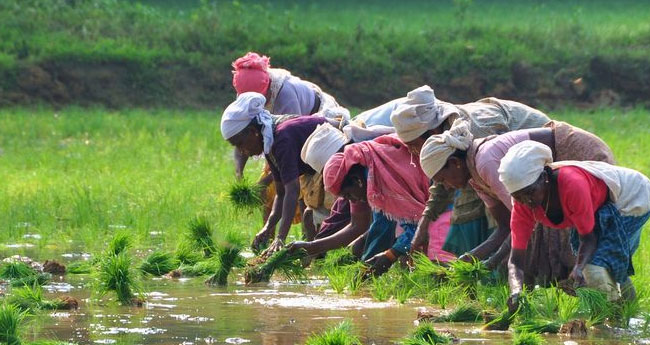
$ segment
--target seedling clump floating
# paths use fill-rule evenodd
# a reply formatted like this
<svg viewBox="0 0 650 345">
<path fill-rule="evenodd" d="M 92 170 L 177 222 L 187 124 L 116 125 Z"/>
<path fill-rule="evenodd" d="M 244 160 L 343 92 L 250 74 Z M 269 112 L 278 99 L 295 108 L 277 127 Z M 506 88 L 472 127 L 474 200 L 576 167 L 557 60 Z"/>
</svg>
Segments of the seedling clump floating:
<svg viewBox="0 0 650 345">
<path fill-rule="evenodd" d="M 197 216 L 190 221 L 187 234 L 187 237 L 196 249 L 203 251 L 205 257 L 211 257 L 216 251 L 215 245 L 212 237 L 213 235 L 213 230 L 209 221 L 204 216 Z"/>
<path fill-rule="evenodd" d="M 311 335 L 306 341 L 304 345 L 360 345 L 362 344 L 359 338 L 352 333 L 352 326 L 350 322 L 344 321 L 335 326 L 331 326 L 323 332 Z"/>
<path fill-rule="evenodd" d="M 148 256 L 147 256 L 140 266 L 140 270 L 145 273 L 150 274 L 154 276 L 160 276 L 165 274 L 175 269 L 179 266 L 178 262 L 171 253 L 160 251 L 155 251 Z"/>
</svg>

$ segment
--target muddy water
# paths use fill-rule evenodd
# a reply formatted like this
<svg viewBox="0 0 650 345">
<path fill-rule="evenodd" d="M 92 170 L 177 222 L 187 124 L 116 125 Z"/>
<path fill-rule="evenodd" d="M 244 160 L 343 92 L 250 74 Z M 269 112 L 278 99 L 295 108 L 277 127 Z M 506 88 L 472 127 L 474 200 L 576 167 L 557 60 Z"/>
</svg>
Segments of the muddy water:
<svg viewBox="0 0 650 345">
<path fill-rule="evenodd" d="M 59 278 L 47 287 L 50 296 L 65 294 L 72 295 L 81 301 L 79 310 L 68 312 L 51 312 L 30 322 L 25 334 L 26 339 L 58 339 L 84 344 L 302 344 L 310 334 L 346 319 L 351 321 L 365 344 L 394 344 L 413 328 L 418 308 L 423 304 L 415 302 L 399 305 L 393 302 L 379 303 L 363 296 L 340 296 L 326 289 L 325 282 L 314 279 L 306 284 L 290 284 L 278 282 L 251 287 L 234 284 L 226 288 L 205 287 L 202 278 L 174 280 L 147 279 L 145 283 L 148 303 L 143 307 L 121 307 L 106 299 L 99 301 L 90 298 L 90 276 L 70 276 Z M 511 343 L 512 334 L 501 332 L 479 332 L 480 324 L 437 324 L 438 329 L 451 331 L 466 344 L 498 344 Z M 547 343 L 568 345 L 607 344 L 619 345 L 634 343 L 633 337 L 615 337 L 609 332 L 596 332 L 587 339 L 573 339 L 557 336 L 547 336 Z"/>
</svg>

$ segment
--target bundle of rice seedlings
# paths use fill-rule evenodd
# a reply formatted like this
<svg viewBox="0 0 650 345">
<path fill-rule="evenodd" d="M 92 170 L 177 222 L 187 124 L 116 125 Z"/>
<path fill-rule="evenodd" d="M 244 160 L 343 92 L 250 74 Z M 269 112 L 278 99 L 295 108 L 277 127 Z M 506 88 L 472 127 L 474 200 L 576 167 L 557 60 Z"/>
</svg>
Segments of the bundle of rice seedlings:
<svg viewBox="0 0 650 345">
<path fill-rule="evenodd" d="M 338 294 L 343 294 L 347 285 L 347 272 L 339 268 L 331 268 L 326 271 L 325 274 L 328 280 L 330 287 Z"/>
<path fill-rule="evenodd" d="M 91 261 L 77 261 L 70 263 L 67 267 L 67 273 L 72 274 L 88 274 L 92 272 L 93 264 Z"/>
<path fill-rule="evenodd" d="M 223 286 L 227 285 L 227 279 L 233 267 L 244 267 L 246 262 L 244 258 L 240 255 L 241 251 L 241 247 L 235 244 L 228 243 L 218 248 L 215 257 L 217 264 L 217 269 L 211 277 L 206 280 L 206 284 Z"/>
<path fill-rule="evenodd" d="M 242 179 L 237 181 L 230 186 L 228 194 L 229 199 L 236 209 L 256 210 L 263 206 L 262 191 L 262 187 L 256 183 L 250 182 L 246 179 Z"/>
<path fill-rule="evenodd" d="M 138 302 L 136 295 L 140 288 L 136 273 L 131 269 L 131 259 L 125 251 L 117 255 L 111 255 L 106 257 L 101 260 L 97 274 L 98 288 L 100 295 L 104 295 L 111 291 L 115 292 L 118 301 L 123 305 L 131 305 L 135 302 Z"/>
<path fill-rule="evenodd" d="M 571 296 L 567 294 L 562 293 L 558 295 L 558 311 L 557 318 L 562 324 L 576 318 L 578 315 L 580 305 L 580 301 L 578 298 Z"/>
<path fill-rule="evenodd" d="M 611 303 L 608 299 L 606 293 L 595 289 L 585 288 L 580 288 L 575 290 L 580 302 L 579 305 L 580 314 L 587 314 L 587 322 L 589 326 L 601 324 L 614 315 L 614 311 L 616 310 L 616 306 Z"/>
<path fill-rule="evenodd" d="M 197 251 L 188 240 L 184 239 L 179 242 L 176 248 L 174 255 L 176 260 L 182 265 L 190 265 L 190 266 L 194 265 L 203 259 L 203 254 Z"/>
<path fill-rule="evenodd" d="M 555 320 L 555 321 L 538 318 L 533 318 L 524 320 L 518 324 L 514 327 L 515 332 L 520 333 L 549 333 L 554 334 L 558 333 L 562 325 L 559 321 Z"/>
<path fill-rule="evenodd" d="M 432 304 L 439 305 L 441 309 L 446 309 L 450 303 L 452 299 L 453 295 L 459 293 L 459 287 L 455 285 L 450 283 L 446 283 L 441 285 L 434 289 L 429 292 L 426 297 L 428 301 Z"/>
<path fill-rule="evenodd" d="M 544 339 L 539 334 L 535 333 L 521 332 L 514 335 L 513 344 L 515 345 L 540 345 L 544 343 Z"/>
<path fill-rule="evenodd" d="M 124 232 L 116 233 L 109 243 L 108 248 L 106 254 L 108 256 L 113 255 L 117 255 L 124 252 L 131 247 L 132 243 L 132 239 L 130 235 Z"/>
<path fill-rule="evenodd" d="M 383 302 L 389 300 L 391 296 L 391 293 L 389 277 L 388 275 L 383 275 L 375 278 L 374 275 L 371 279 L 371 294 L 376 301 Z"/>
<path fill-rule="evenodd" d="M 337 325 L 328 327 L 325 331 L 317 334 L 313 334 L 306 340 L 305 345 L 360 345 L 362 344 L 359 338 L 352 333 L 352 327 L 350 322 L 344 321 Z"/>
<path fill-rule="evenodd" d="M 181 265 L 178 269 L 183 277 L 197 277 L 206 275 L 210 274 L 218 269 L 219 263 L 216 259 L 211 258 L 211 259 L 200 261 L 193 265 Z"/>
<path fill-rule="evenodd" d="M 68 305 L 64 299 L 60 299 L 48 300 L 43 297 L 43 291 L 41 287 L 37 285 L 32 286 L 26 286 L 12 290 L 12 294 L 8 297 L 8 301 L 22 310 L 28 311 L 29 310 L 33 311 L 38 310 L 50 310 L 65 309 Z"/>
<path fill-rule="evenodd" d="M 413 277 L 418 280 L 429 280 L 433 279 L 436 283 L 441 283 L 447 280 L 449 273 L 448 269 L 432 261 L 425 254 L 418 252 L 412 253 L 412 258 L 414 267 L 412 273 Z"/>
<path fill-rule="evenodd" d="M 428 322 L 420 322 L 420 324 L 410 333 L 408 337 L 404 339 L 401 343 L 403 345 L 429 345 L 444 344 L 448 344 L 452 342 L 452 338 L 438 334 L 434 328 L 432 323 Z"/>
<path fill-rule="evenodd" d="M 31 267 L 25 263 L 18 261 L 13 262 L 8 262 L 3 264 L 0 268 L 0 278 L 5 279 L 19 279 L 26 278 L 32 276 L 37 275 L 37 272 Z"/>
<path fill-rule="evenodd" d="M 213 231 L 211 224 L 204 216 L 197 216 L 190 221 L 187 234 L 187 237 L 196 248 L 204 252 L 204 257 L 211 257 L 216 251 L 215 245 L 212 237 Z"/>
<path fill-rule="evenodd" d="M 433 318 L 431 321 L 434 322 L 475 322 L 481 319 L 483 314 L 480 307 L 474 303 L 468 303 L 459 306 L 452 310 L 449 314 Z"/>
<path fill-rule="evenodd" d="M 0 343 L 10 345 L 21 345 L 20 332 L 21 324 L 25 316 L 25 312 L 20 310 L 17 306 L 4 302 L 0 307 Z"/>
<path fill-rule="evenodd" d="M 161 276 L 179 267 L 178 261 L 176 261 L 171 253 L 169 253 L 157 250 L 148 255 L 145 259 L 140 266 L 140 270 L 145 273 L 150 274 L 154 276 Z"/>
<path fill-rule="evenodd" d="M 478 282 L 487 277 L 490 271 L 478 260 L 474 260 L 470 263 L 459 260 L 457 260 L 450 263 L 449 279 L 457 284 L 462 286 L 467 290 L 468 296 L 472 299 L 477 299 L 477 286 Z"/>
<path fill-rule="evenodd" d="M 287 279 L 292 280 L 298 280 L 304 276 L 304 269 L 299 260 L 308 255 L 307 254 L 306 250 L 301 250 L 291 253 L 285 248 L 274 253 L 263 262 L 257 265 L 247 267 L 244 273 L 245 275 L 245 281 L 246 285 L 261 282 L 268 282 L 275 271 L 279 271 L 284 274 Z"/>
<path fill-rule="evenodd" d="M 506 308 L 493 319 L 488 321 L 481 329 L 488 330 L 498 330 L 503 331 L 508 330 L 509 327 L 514 320 L 515 316 L 515 313 L 512 313 Z"/>
</svg>

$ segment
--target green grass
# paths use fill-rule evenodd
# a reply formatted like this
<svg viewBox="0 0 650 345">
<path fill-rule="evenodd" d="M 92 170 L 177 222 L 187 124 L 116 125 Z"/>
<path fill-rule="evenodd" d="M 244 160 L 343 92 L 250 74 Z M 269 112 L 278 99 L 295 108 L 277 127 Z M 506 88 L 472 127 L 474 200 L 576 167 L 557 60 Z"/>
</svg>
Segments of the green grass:
<svg viewBox="0 0 650 345">
<path fill-rule="evenodd" d="M 306 340 L 305 345 L 360 345 L 362 344 L 360 340 L 352 331 L 352 325 L 348 320 L 335 325 L 331 326 L 320 333 L 313 334 Z"/>
<path fill-rule="evenodd" d="M 20 345 L 21 343 L 20 336 L 21 324 L 26 315 L 25 312 L 21 312 L 17 306 L 5 302 L 0 305 L 0 343 L 11 345 Z"/>
<path fill-rule="evenodd" d="M 513 345 L 540 345 L 545 343 L 544 339 L 538 334 L 536 333 L 532 333 L 522 332 L 515 335 L 513 341 Z"/>
</svg>

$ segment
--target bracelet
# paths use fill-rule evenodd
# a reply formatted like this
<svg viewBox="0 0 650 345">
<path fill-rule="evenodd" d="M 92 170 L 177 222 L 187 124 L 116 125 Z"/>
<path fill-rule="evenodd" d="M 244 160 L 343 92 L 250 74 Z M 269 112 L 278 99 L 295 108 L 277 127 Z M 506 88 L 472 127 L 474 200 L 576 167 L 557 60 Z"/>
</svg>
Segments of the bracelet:
<svg viewBox="0 0 650 345">
<path fill-rule="evenodd" d="M 389 250 L 384 251 L 384 255 L 392 262 L 395 262 L 397 260 L 397 256 L 395 254 L 392 249 L 387 249 Z"/>
</svg>

